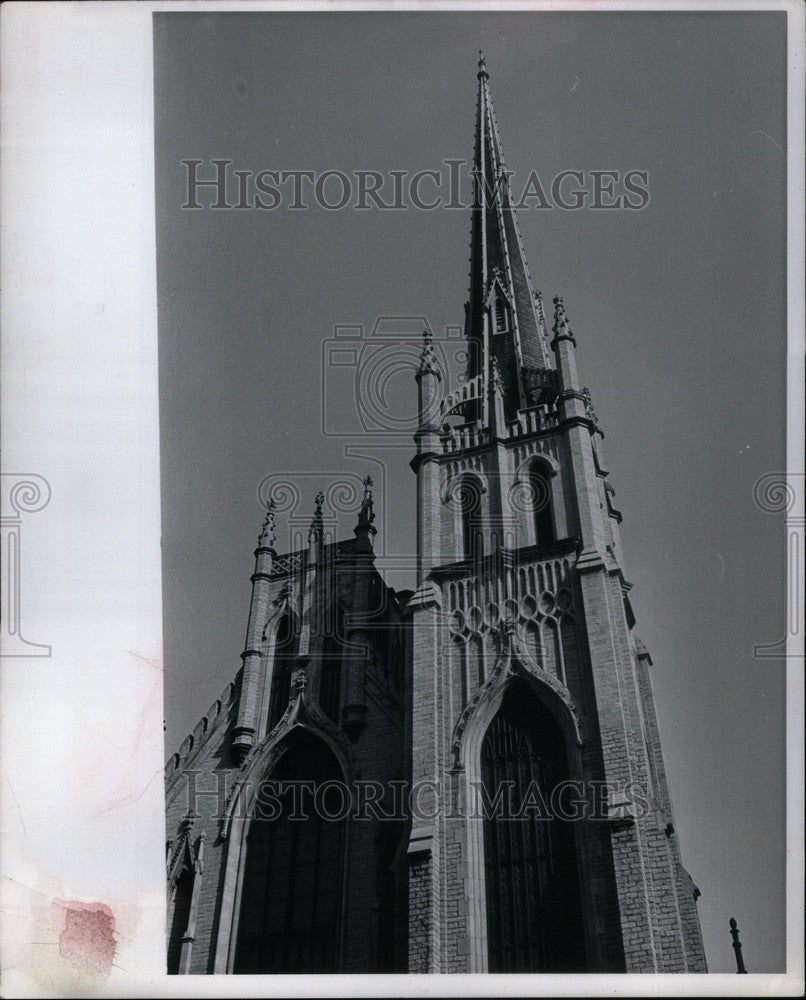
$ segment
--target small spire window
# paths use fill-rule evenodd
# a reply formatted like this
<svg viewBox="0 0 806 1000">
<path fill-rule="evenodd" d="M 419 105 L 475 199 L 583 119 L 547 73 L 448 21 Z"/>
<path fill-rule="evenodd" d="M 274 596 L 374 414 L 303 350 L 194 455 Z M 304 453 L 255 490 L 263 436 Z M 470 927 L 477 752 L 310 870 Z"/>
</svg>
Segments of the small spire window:
<svg viewBox="0 0 806 1000">
<path fill-rule="evenodd" d="M 502 333 L 506 332 L 508 327 L 507 322 L 507 308 L 506 304 L 502 298 L 497 298 L 495 302 L 494 316 L 495 318 L 495 333 Z"/>
</svg>

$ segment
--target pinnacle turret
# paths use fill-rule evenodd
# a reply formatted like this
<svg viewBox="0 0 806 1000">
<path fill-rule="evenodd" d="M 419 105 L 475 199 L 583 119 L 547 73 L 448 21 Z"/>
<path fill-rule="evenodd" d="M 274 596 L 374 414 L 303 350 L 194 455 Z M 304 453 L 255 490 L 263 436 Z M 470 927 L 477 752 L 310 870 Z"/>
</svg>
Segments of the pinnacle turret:
<svg viewBox="0 0 806 1000">
<path fill-rule="evenodd" d="M 423 347 L 420 355 L 419 364 L 417 371 L 419 375 L 427 373 L 437 375 L 441 381 L 442 376 L 439 365 L 433 349 L 433 335 L 430 329 L 426 328 L 423 332 Z"/>
<path fill-rule="evenodd" d="M 273 498 L 270 498 L 267 504 L 266 514 L 258 540 L 258 543 L 261 547 L 273 549 L 276 541 L 276 534 L 275 515 L 276 503 Z"/>
<path fill-rule="evenodd" d="M 357 542 L 357 552 L 368 554 L 372 552 L 372 540 L 377 531 L 373 523 L 375 518 L 372 489 L 373 481 L 368 474 L 363 481 L 364 491 L 361 506 L 359 511 L 357 524 L 354 530 Z"/>
<path fill-rule="evenodd" d="M 367 527 L 371 526 L 375 519 L 372 491 L 373 481 L 368 474 L 363 481 L 364 490 L 362 502 L 358 518 L 358 527 Z"/>
<path fill-rule="evenodd" d="M 321 490 L 316 494 L 315 501 L 315 506 L 309 529 L 308 536 L 309 542 L 313 540 L 322 541 L 324 532 L 324 526 L 322 508 L 324 501 L 324 495 Z"/>
<path fill-rule="evenodd" d="M 565 339 L 571 341 L 576 347 L 576 341 L 573 333 L 570 328 L 563 300 L 561 296 L 555 296 L 553 301 L 555 309 L 554 314 L 554 321 L 552 329 L 554 336 L 552 343 L 552 348 L 555 348 L 555 344 L 559 340 Z"/>
</svg>

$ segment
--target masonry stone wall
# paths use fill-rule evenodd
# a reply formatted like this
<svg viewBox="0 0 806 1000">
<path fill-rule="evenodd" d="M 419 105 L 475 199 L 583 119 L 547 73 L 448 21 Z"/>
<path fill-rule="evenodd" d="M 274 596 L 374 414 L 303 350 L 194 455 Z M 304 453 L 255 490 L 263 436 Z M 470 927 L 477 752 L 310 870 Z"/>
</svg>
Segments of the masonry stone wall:
<svg viewBox="0 0 806 1000">
<path fill-rule="evenodd" d="M 235 926 L 238 903 L 237 879 L 233 879 L 230 852 L 239 850 L 245 826 L 235 791 L 242 780 L 256 787 L 271 774 L 273 734 L 267 733 L 242 764 L 233 741 L 244 694 L 242 670 L 165 767 L 169 864 L 183 852 L 186 841 L 195 857 L 201 844 L 190 938 L 185 944 L 186 972 L 203 974 L 230 970 L 220 967 L 229 952 L 228 928 Z M 375 616 L 362 641 L 349 643 L 342 662 L 342 679 L 361 674 L 360 692 L 367 710 L 348 738 L 312 707 L 298 723 L 315 733 L 319 724 L 324 740 L 340 739 L 350 768 L 344 779 L 355 788 L 355 781 L 375 781 L 385 788 L 406 778 L 403 713 L 405 665 L 397 661 L 402 655 L 400 617 L 396 601 L 368 562 L 323 561 L 330 579 L 320 581 L 323 593 L 340 594 L 355 625 L 365 612 Z M 404 838 L 404 818 L 387 823 L 369 811 L 366 818 L 349 818 L 345 861 L 340 970 L 347 972 L 386 971 L 404 966 L 407 935 L 404 924 L 405 902 L 390 868 L 399 867 Z M 262 673 L 251 680 L 263 694 L 250 700 L 256 711 L 269 711 L 265 696 L 272 664 L 261 658 Z M 288 577 L 270 581 L 269 600 L 274 600 L 284 592 Z M 170 895 L 177 873 L 169 871 L 169 934 L 174 913 Z M 385 936 L 391 927 L 402 943 L 390 950 Z M 297 668 L 318 669 L 315 653 Z M 265 731 L 259 720 L 252 721 L 256 734 Z M 269 763 L 262 768 L 250 762 L 265 758 Z M 279 740 L 294 739 L 294 727 Z M 321 599 L 316 605 L 321 613 L 327 602 Z M 389 801 L 381 807 L 391 812 Z M 385 614 L 385 625 L 377 617 Z"/>
<path fill-rule="evenodd" d="M 433 554 L 432 591 L 448 624 L 439 629 L 421 609 L 412 615 L 412 777 L 428 778 L 451 766 L 451 743 L 458 723 L 490 683 L 501 655 L 495 629 L 502 623 L 487 619 L 487 607 L 515 616 L 529 668 L 561 684 L 585 735 L 577 751 L 578 773 L 585 782 L 610 782 L 616 791 L 602 818 L 580 825 L 578 839 L 589 968 L 602 971 L 698 971 L 704 968 L 694 897 L 680 861 L 675 835 L 668 828 L 671 807 L 662 766 L 662 755 L 648 679 L 636 666 L 632 618 L 618 556 L 617 522 L 590 432 L 570 424 L 567 432 L 551 435 L 559 466 L 553 495 L 558 536 L 577 554 L 553 576 L 528 569 L 530 559 L 540 559 L 541 552 L 517 551 L 514 571 L 491 580 L 488 569 L 454 565 L 461 550 L 455 515 L 443 498 L 453 480 L 472 470 L 490 470 L 494 441 L 477 453 L 440 459 L 442 494 L 428 496 L 429 519 L 440 518 L 440 548 Z M 484 965 L 485 932 L 471 899 L 484 896 L 484 862 L 469 848 L 467 823 L 438 816 L 429 834 L 420 836 L 412 824 L 412 864 L 409 884 L 412 967 L 466 972 Z M 485 511 L 506 509 L 508 479 L 486 475 Z M 572 596 L 561 612 L 539 606 L 548 579 Z M 542 447 L 517 441 L 506 445 L 513 451 L 512 469 Z M 519 525 L 518 540 L 528 539 L 522 511 L 510 511 Z"/>
</svg>

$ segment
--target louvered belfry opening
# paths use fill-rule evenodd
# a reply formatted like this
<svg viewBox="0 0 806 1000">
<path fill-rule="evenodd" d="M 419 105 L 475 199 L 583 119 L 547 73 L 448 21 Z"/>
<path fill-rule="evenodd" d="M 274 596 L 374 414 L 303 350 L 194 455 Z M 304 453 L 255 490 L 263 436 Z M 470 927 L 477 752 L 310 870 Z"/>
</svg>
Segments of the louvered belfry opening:
<svg viewBox="0 0 806 1000">
<path fill-rule="evenodd" d="M 482 780 L 491 803 L 504 782 L 512 782 L 510 796 L 503 799 L 511 805 L 503 814 L 484 817 L 484 838 L 489 972 L 550 972 L 585 971 L 584 945 L 573 822 L 544 816 L 551 813 L 551 790 L 568 777 L 565 737 L 555 718 L 526 686 L 520 684 L 511 689 L 483 739 L 481 758 Z M 526 794 L 534 781 L 547 808 L 525 809 L 525 818 L 515 818 L 525 800 L 536 801 Z"/>
<path fill-rule="evenodd" d="M 297 737 L 268 781 L 274 792 L 278 782 L 299 782 L 275 798 L 281 805 L 280 815 L 272 817 L 267 791 L 261 792 L 246 842 L 246 857 L 234 968 L 234 973 L 334 973 L 339 967 L 338 944 L 342 893 L 345 820 L 331 819 L 321 813 L 337 816 L 343 802 L 339 789 L 328 788 L 320 802 L 315 804 L 316 788 L 327 782 L 344 780 L 335 757 L 319 739 L 306 735 Z M 311 790 L 302 783 L 314 783 Z"/>
</svg>

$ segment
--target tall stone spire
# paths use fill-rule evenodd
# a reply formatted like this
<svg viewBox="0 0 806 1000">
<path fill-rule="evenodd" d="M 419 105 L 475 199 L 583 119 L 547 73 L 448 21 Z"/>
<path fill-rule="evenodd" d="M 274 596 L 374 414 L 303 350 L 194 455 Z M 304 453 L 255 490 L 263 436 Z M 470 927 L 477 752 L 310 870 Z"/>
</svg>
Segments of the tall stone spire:
<svg viewBox="0 0 806 1000">
<path fill-rule="evenodd" d="M 469 376 L 489 375 L 490 357 L 496 356 L 504 388 L 505 413 L 510 420 L 519 408 L 537 401 L 530 389 L 534 384 L 545 384 L 545 380 L 532 374 L 552 368 L 539 313 L 539 305 L 528 270 L 523 244 L 512 203 L 510 186 L 491 98 L 488 71 L 481 51 L 478 66 L 478 93 L 474 161 L 474 199 L 472 213 L 469 303 L 466 316 L 466 336 L 471 348 Z"/>
<path fill-rule="evenodd" d="M 265 644 L 265 623 L 270 613 L 272 569 L 276 553 L 275 500 L 270 497 L 266 506 L 266 514 L 258 539 L 258 546 L 255 552 L 255 570 L 252 576 L 252 597 L 249 614 L 245 647 L 242 655 L 243 671 L 236 723 L 232 732 L 232 748 L 234 759 L 239 763 L 246 757 L 253 745 L 258 727 L 259 697 L 261 666 Z"/>
</svg>

